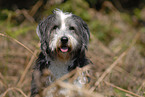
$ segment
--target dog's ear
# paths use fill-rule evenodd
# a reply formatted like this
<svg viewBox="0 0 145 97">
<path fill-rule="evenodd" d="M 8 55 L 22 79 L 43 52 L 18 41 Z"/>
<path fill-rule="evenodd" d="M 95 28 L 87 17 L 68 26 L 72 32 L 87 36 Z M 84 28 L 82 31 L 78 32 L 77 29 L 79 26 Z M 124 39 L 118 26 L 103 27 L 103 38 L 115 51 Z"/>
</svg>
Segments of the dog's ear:
<svg viewBox="0 0 145 97">
<path fill-rule="evenodd" d="M 81 38 L 82 42 L 82 51 L 88 48 L 87 47 L 87 46 L 89 42 L 90 36 L 89 28 L 88 27 L 86 23 L 81 19 L 80 20 L 80 26 L 81 24 L 80 28 L 81 32 L 81 36 L 82 40 Z"/>
<path fill-rule="evenodd" d="M 42 35 L 40 31 L 40 26 L 38 25 L 36 29 L 36 32 L 41 42 Z"/>
<path fill-rule="evenodd" d="M 79 33 L 81 37 L 82 43 L 85 48 L 87 48 L 87 44 L 89 43 L 90 34 L 88 26 L 84 21 L 82 21 L 84 20 L 79 17 L 75 15 L 72 16 L 77 23 L 76 23 L 81 33 Z"/>
<path fill-rule="evenodd" d="M 84 21 L 82 21 L 83 29 L 82 28 L 83 32 L 83 35 L 86 45 L 89 43 L 90 34 L 89 29 L 87 25 Z"/>
<path fill-rule="evenodd" d="M 36 32 L 41 42 L 42 41 L 45 39 L 47 32 L 49 35 L 50 31 L 50 30 L 54 24 L 55 20 L 55 16 L 53 13 L 51 16 L 50 14 L 47 18 L 40 22 L 38 26 L 37 27 Z"/>
</svg>

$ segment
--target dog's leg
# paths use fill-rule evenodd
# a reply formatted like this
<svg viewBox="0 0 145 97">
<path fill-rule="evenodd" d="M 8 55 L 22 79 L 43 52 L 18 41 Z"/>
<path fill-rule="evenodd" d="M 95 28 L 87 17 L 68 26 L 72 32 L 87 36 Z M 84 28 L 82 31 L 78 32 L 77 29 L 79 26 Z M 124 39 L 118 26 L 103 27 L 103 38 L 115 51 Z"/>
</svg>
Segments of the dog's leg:
<svg viewBox="0 0 145 97">
<path fill-rule="evenodd" d="M 33 74 L 32 75 L 31 89 L 31 97 L 35 97 L 37 94 L 40 95 L 41 86 L 40 79 L 41 72 L 38 70 L 34 70 Z"/>
<path fill-rule="evenodd" d="M 32 74 L 31 90 L 31 97 L 35 97 L 36 95 L 40 95 L 38 96 L 42 97 L 42 91 L 45 86 L 46 88 L 46 83 L 49 83 L 47 82 L 49 74 L 50 73 L 44 71 L 47 70 L 48 72 L 48 68 L 49 64 L 46 60 L 43 54 L 44 53 L 40 53 L 40 54 L 36 62 L 33 73 Z"/>
</svg>

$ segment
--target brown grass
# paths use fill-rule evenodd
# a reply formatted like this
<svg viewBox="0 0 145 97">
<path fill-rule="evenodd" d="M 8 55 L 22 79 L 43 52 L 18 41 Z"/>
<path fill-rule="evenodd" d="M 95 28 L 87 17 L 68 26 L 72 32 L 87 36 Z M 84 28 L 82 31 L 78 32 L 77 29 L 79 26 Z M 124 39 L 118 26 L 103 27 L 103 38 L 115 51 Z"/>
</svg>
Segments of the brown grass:
<svg viewBox="0 0 145 97">
<path fill-rule="evenodd" d="M 53 89 L 52 94 L 57 97 L 58 93 L 61 89 L 67 89 L 69 97 L 125 97 L 123 96 L 132 97 L 144 97 L 145 93 L 145 64 L 145 60 L 144 56 L 142 56 L 138 46 L 138 41 L 142 41 L 141 40 L 144 34 L 135 30 L 137 29 L 131 26 L 130 26 L 120 18 L 120 14 L 116 11 L 115 15 L 118 21 L 115 26 L 121 27 L 123 32 L 116 37 L 107 45 L 105 45 L 94 36 L 91 33 L 91 40 L 87 54 L 88 56 L 94 63 L 93 67 L 85 67 L 81 69 L 79 68 L 73 71 L 59 79 L 46 88 L 42 91 L 42 95 L 47 95 L 47 92 Z M 0 97 L 30 97 L 30 87 L 31 81 L 32 65 L 34 65 L 34 61 L 36 60 L 38 51 L 30 41 L 34 41 L 32 42 L 36 44 L 39 42 L 33 40 L 32 35 L 30 39 L 28 34 L 26 38 L 22 39 L 23 43 L 7 35 L 0 33 L 0 63 Z M 92 82 L 80 89 L 72 83 L 77 77 L 82 72 L 86 72 L 86 76 L 92 77 Z M 107 16 L 97 11 L 97 19 L 105 23 L 110 21 L 110 17 L 112 20 L 112 15 Z M 63 80 L 68 80 L 68 83 L 67 83 Z M 89 76 L 88 70 L 91 71 Z M 58 97 L 62 97 L 65 95 L 61 95 Z M 34 49 L 33 51 L 30 49 Z"/>
</svg>

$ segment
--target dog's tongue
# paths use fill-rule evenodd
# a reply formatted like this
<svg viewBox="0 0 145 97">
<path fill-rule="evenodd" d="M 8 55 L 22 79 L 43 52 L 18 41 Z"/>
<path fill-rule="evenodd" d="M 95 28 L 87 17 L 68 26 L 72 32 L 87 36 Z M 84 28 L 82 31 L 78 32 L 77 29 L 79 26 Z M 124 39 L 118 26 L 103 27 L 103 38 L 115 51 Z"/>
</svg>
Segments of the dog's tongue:
<svg viewBox="0 0 145 97">
<path fill-rule="evenodd" d="M 62 47 L 59 49 L 63 52 L 67 52 L 68 51 L 68 47 Z"/>
</svg>

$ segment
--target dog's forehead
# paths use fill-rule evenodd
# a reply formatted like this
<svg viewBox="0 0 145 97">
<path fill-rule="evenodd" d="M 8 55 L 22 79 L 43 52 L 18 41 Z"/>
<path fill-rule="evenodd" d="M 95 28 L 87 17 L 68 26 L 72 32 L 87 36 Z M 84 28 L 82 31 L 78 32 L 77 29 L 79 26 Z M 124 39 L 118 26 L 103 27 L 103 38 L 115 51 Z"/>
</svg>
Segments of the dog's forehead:
<svg viewBox="0 0 145 97">
<path fill-rule="evenodd" d="M 67 12 L 64 12 L 60 10 L 56 10 L 55 12 L 54 10 L 54 14 L 58 17 L 59 17 L 61 24 L 61 29 L 65 29 L 66 27 L 66 19 L 72 16 L 72 14 Z"/>
<path fill-rule="evenodd" d="M 55 10 L 54 13 L 55 14 L 59 17 L 61 17 L 59 18 L 63 21 L 67 18 L 72 16 L 72 13 L 66 12 L 61 11 L 63 10 Z"/>
</svg>

